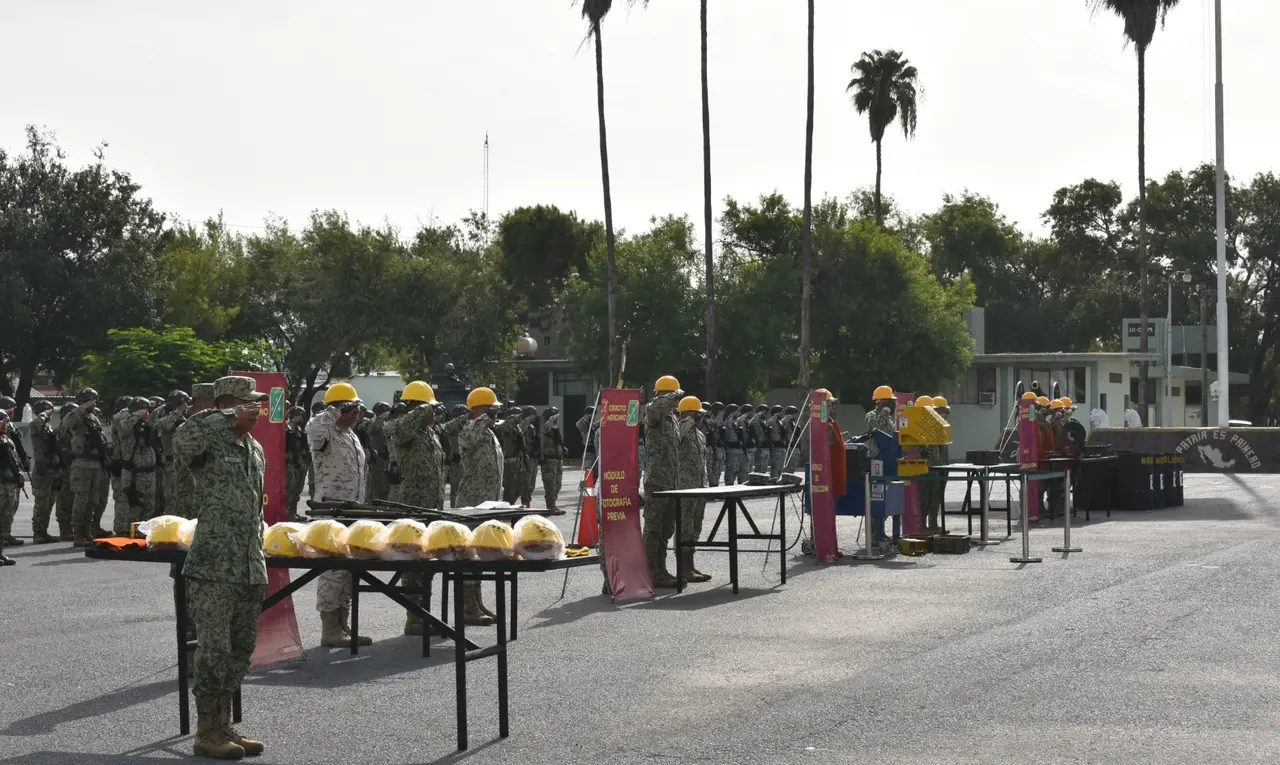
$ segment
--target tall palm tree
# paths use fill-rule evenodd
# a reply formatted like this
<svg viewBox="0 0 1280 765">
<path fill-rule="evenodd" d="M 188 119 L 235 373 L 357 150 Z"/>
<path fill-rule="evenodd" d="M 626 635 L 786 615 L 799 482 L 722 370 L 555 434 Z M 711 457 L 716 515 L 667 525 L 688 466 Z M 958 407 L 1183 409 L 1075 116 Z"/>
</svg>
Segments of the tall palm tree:
<svg viewBox="0 0 1280 765">
<path fill-rule="evenodd" d="M 577 0 L 581 6 L 581 15 L 588 23 L 587 39 L 594 41 L 597 81 L 597 103 L 607 251 L 607 298 L 608 368 L 605 378 L 607 384 L 613 380 L 618 371 L 616 308 L 617 276 L 615 254 L 615 238 L 613 225 L 605 114 L 602 36 L 602 22 L 611 9 L 613 0 Z M 648 0 L 628 0 L 628 4 L 640 3 L 647 5 Z"/>
<path fill-rule="evenodd" d="M 867 115 L 870 129 L 871 139 L 875 144 L 877 165 L 874 198 L 876 223 L 882 225 L 884 212 L 881 204 L 882 140 L 886 129 L 897 117 L 907 140 L 916 133 L 918 100 L 923 91 L 919 87 L 917 70 L 900 52 L 875 50 L 864 54 L 850 67 L 854 76 L 845 90 L 852 93 L 852 102 L 857 113 Z"/>
<path fill-rule="evenodd" d="M 807 0 L 807 89 L 805 155 L 804 165 L 803 262 L 799 386 L 808 393 L 810 386 L 810 368 L 811 342 L 810 323 L 812 284 L 812 265 L 813 249 L 811 192 L 812 188 L 813 132 L 814 110 L 814 34 L 815 0 Z"/>
<path fill-rule="evenodd" d="M 701 0 L 700 8 L 701 58 L 701 88 L 702 102 L 704 207 L 705 273 L 706 308 L 706 363 L 705 392 L 709 398 L 715 398 L 714 362 L 716 354 L 714 310 L 714 270 L 712 235 L 711 140 L 710 131 L 708 70 L 708 0 Z"/>
<path fill-rule="evenodd" d="M 1145 167 L 1145 55 L 1158 25 L 1162 28 L 1168 13 L 1180 0 L 1089 0 L 1094 13 L 1103 11 L 1116 15 L 1124 21 L 1124 36 L 1136 48 L 1138 72 L 1138 133 L 1139 211 L 1138 244 L 1140 295 L 1140 350 L 1144 353 L 1148 351 L 1149 296 L 1148 283 L 1147 210 Z M 1144 418 L 1148 375 L 1148 364 L 1144 360 L 1140 367 L 1140 382 L 1138 390 L 1138 402 Z"/>
</svg>

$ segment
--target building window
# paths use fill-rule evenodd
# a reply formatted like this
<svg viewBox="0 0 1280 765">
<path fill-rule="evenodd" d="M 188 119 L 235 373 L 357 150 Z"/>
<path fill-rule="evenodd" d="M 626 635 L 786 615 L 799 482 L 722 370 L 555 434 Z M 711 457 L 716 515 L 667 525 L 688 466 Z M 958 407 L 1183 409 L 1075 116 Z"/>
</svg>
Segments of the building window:
<svg viewBox="0 0 1280 765">
<path fill-rule="evenodd" d="M 1158 401 L 1157 390 L 1157 380 L 1148 378 L 1147 382 L 1145 403 L 1149 405 Z M 1138 399 L 1138 395 L 1140 378 L 1136 376 L 1130 379 L 1130 401 L 1136 406 Z"/>
<path fill-rule="evenodd" d="M 550 375 L 544 371 L 532 371 L 518 386 L 515 401 L 520 404 L 535 405 L 546 405 L 550 403 Z"/>
<path fill-rule="evenodd" d="M 1186 397 L 1185 404 L 1188 406 L 1203 406 L 1203 393 L 1202 386 L 1200 381 L 1188 381 L 1185 383 L 1186 391 Z"/>
<path fill-rule="evenodd" d="M 1124 380 L 1122 373 L 1109 373 L 1109 383 L 1114 384 L 1122 384 Z"/>
<path fill-rule="evenodd" d="M 1170 396 L 1176 398 L 1181 396 L 1181 389 L 1176 386 L 1172 386 Z"/>
<path fill-rule="evenodd" d="M 959 382 L 955 383 L 949 392 L 948 400 L 950 404 L 979 404 L 983 393 L 989 393 L 995 396 L 997 374 L 994 368 L 983 367 L 969 369 Z"/>
<path fill-rule="evenodd" d="M 550 335 L 544 335 L 544 341 L 543 346 L 549 348 L 552 342 Z"/>
</svg>

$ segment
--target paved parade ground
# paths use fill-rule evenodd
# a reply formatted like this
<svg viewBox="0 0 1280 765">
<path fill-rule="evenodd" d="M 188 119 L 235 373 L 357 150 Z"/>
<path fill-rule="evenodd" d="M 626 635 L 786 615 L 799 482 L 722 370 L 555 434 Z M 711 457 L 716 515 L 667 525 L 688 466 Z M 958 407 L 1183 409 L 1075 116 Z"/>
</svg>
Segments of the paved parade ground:
<svg viewBox="0 0 1280 765">
<path fill-rule="evenodd" d="M 511 738 L 498 741 L 493 659 L 470 664 L 471 751 L 455 753 L 453 649 L 447 642 L 423 660 L 417 640 L 400 636 L 404 613 L 382 597 L 362 597 L 362 631 L 376 640 L 355 659 L 341 649 L 321 649 L 313 586 L 295 598 L 306 657 L 251 674 L 244 688 L 245 732 L 268 745 L 260 763 L 723 763 L 1125 763 L 1280 763 L 1280 512 L 1280 476 L 1188 475 L 1186 507 L 1099 519 L 1072 534 L 1085 551 L 1066 560 L 1048 549 L 1061 542 L 1061 527 L 1034 529 L 1031 548 L 1045 563 L 1021 567 L 1008 563 L 1017 540 L 963 555 L 815 566 L 790 550 L 788 585 L 778 586 L 778 556 L 743 556 L 741 595 L 728 593 L 726 555 L 702 552 L 698 564 L 714 581 L 647 602 L 615 606 L 600 596 L 600 573 L 592 568 L 574 571 L 561 600 L 562 573 L 522 576 L 519 641 L 511 649 Z M 192 738 L 178 738 L 171 584 L 167 566 L 90 561 L 66 543 L 8 550 L 20 564 L 0 570 L 0 764 L 114 765 L 189 757 Z M 841 549 L 852 550 L 857 521 L 840 519 Z M 573 508 L 579 472 L 566 474 L 562 504 Z M 30 501 L 24 499 L 14 533 L 30 535 Z M 477 643 L 492 643 L 492 630 L 475 629 Z M 769 501 L 757 501 L 757 518 L 768 517 Z"/>
</svg>

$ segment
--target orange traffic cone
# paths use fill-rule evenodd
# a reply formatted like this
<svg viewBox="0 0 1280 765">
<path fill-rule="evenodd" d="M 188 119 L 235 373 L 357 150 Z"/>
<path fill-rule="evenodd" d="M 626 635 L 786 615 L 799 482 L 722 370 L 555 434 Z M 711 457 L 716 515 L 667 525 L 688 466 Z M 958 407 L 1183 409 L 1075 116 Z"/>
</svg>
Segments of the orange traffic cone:
<svg viewBox="0 0 1280 765">
<path fill-rule="evenodd" d="M 596 510 L 596 492 L 594 478 L 592 472 L 588 471 L 586 475 L 584 496 L 581 505 L 578 527 L 578 535 L 576 544 L 593 548 L 599 544 L 599 528 Z"/>
</svg>

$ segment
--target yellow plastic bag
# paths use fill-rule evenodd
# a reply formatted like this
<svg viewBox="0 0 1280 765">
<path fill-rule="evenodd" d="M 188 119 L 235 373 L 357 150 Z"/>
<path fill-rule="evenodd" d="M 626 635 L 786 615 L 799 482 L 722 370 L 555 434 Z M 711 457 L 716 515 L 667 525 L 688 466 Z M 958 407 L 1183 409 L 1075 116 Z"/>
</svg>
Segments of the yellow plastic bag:
<svg viewBox="0 0 1280 765">
<path fill-rule="evenodd" d="M 178 534 L 180 547 L 185 550 L 189 550 L 193 542 L 197 527 L 198 519 L 189 519 L 184 521 L 180 524 Z"/>
<path fill-rule="evenodd" d="M 472 533 L 467 527 L 459 523 L 449 521 L 437 520 L 428 525 L 427 530 L 426 549 L 428 554 L 439 560 L 471 560 L 473 556 L 471 549 Z"/>
<path fill-rule="evenodd" d="M 325 519 L 311 522 L 291 537 L 297 544 L 302 557 L 310 558 L 345 557 L 348 551 L 346 540 L 347 528 L 337 521 Z"/>
<path fill-rule="evenodd" d="M 371 520 L 358 520 L 348 528 L 346 540 L 348 548 L 348 556 L 354 559 L 378 559 L 385 544 L 382 538 L 386 530 L 384 524 Z"/>
<path fill-rule="evenodd" d="M 137 525 L 137 530 L 145 535 L 148 550 L 178 550 L 183 549 L 179 534 L 181 526 L 185 520 L 179 516 L 169 515 L 163 515 L 151 519 Z"/>
<path fill-rule="evenodd" d="M 385 527 L 381 540 L 382 545 L 381 558 L 388 560 L 416 560 L 429 558 L 425 545 L 427 534 L 427 527 L 421 522 L 402 518 Z"/>
<path fill-rule="evenodd" d="M 516 552 L 523 558 L 531 560 L 555 560 L 564 557 L 565 544 L 560 530 L 551 522 L 542 516 L 532 515 L 520 519 L 516 524 L 514 530 Z"/>
<path fill-rule="evenodd" d="M 480 560 L 505 560 L 515 558 L 514 533 L 511 527 L 499 520 L 490 520 L 483 523 L 475 529 L 472 541 L 472 549 L 476 558 Z"/>
</svg>

